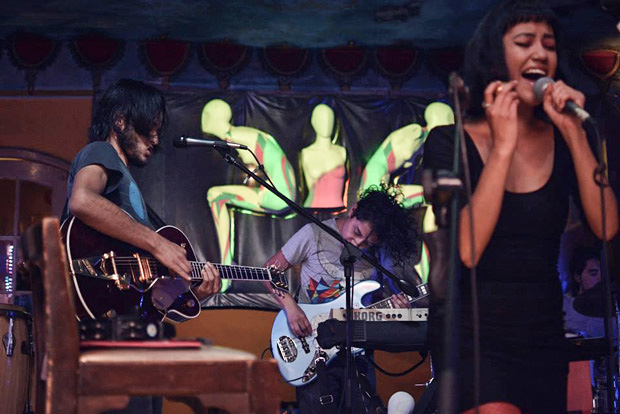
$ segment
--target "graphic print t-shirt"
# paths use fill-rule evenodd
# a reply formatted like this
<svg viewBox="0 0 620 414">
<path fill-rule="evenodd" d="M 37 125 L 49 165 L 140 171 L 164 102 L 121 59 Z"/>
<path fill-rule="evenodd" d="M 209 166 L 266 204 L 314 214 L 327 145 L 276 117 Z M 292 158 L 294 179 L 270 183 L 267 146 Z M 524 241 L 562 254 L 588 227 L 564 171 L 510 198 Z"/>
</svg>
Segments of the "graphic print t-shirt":
<svg viewBox="0 0 620 414">
<path fill-rule="evenodd" d="M 298 300 L 299 303 L 311 303 L 316 304 L 331 301 L 339 295 L 345 286 L 343 265 L 339 262 L 342 249 L 341 243 L 314 224 L 307 224 L 291 237 L 281 250 L 287 261 L 292 265 L 301 264 L 301 287 Z M 363 260 L 358 260 L 355 265 L 353 283 L 368 279 L 375 270 Z M 322 222 L 337 231 L 336 220 L 332 218 Z"/>
</svg>

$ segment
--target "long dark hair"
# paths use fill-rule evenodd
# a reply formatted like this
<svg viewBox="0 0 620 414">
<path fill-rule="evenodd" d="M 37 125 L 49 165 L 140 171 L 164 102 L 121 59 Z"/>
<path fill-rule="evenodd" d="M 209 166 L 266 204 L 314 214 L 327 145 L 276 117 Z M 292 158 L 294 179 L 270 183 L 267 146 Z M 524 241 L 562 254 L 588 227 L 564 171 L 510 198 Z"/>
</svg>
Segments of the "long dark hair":
<svg viewBox="0 0 620 414">
<path fill-rule="evenodd" d="M 556 48 L 558 56 L 558 70 L 555 77 L 561 78 L 559 65 L 561 61 L 561 36 L 558 19 L 549 6 L 537 0 L 508 0 L 491 9 L 480 22 L 465 50 L 465 58 L 463 70 L 463 77 L 470 90 L 470 104 L 466 114 L 470 118 L 480 118 L 485 114 L 481 105 L 483 101 L 483 93 L 488 84 L 495 80 L 508 81 L 508 73 L 505 61 L 505 54 L 503 42 L 503 36 L 511 28 L 517 24 L 531 22 L 545 22 L 552 28 L 556 41 Z"/>
<path fill-rule="evenodd" d="M 117 81 L 104 91 L 101 97 L 96 103 L 96 108 L 89 131 L 89 137 L 91 141 L 102 141 L 107 139 L 110 133 L 115 127 L 115 122 L 122 117 L 126 125 L 132 127 L 140 135 L 148 137 L 154 125 L 159 125 L 158 136 L 164 130 L 168 120 L 168 112 L 163 94 L 154 87 L 137 80 L 127 79 L 122 79 Z"/>
</svg>

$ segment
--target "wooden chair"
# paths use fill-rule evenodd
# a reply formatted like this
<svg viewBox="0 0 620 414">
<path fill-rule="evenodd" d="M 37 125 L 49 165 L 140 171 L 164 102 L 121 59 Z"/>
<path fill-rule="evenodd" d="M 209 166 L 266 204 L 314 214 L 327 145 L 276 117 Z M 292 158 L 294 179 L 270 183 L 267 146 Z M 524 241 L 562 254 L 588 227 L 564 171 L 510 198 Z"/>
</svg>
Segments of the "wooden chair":
<svg viewBox="0 0 620 414">
<path fill-rule="evenodd" d="M 199 349 L 103 349 L 81 350 L 71 281 L 65 257 L 65 250 L 60 238 L 58 218 L 46 218 L 41 222 L 28 229 L 21 240 L 24 263 L 32 283 L 36 364 L 38 373 L 35 408 L 37 413 L 93 413 L 126 407 L 130 396 L 162 395 L 187 404 L 197 413 L 206 413 L 208 408 L 215 407 L 231 414 L 274 414 L 279 412 L 278 396 L 272 392 L 279 380 L 275 360 L 263 361 L 246 352 L 215 346 L 203 346 Z"/>
</svg>

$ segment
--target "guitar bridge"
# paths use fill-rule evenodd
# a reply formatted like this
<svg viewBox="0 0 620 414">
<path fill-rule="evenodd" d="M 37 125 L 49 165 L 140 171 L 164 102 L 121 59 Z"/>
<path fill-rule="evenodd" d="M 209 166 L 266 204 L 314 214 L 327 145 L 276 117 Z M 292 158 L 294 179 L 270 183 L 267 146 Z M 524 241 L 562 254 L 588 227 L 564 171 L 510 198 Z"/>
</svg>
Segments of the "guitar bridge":
<svg viewBox="0 0 620 414">
<path fill-rule="evenodd" d="M 297 348 L 293 340 L 287 336 L 283 336 L 278 339 L 277 344 L 278 349 L 283 360 L 288 363 L 294 362 L 296 360 L 298 353 Z"/>
<path fill-rule="evenodd" d="M 102 259 L 100 265 L 100 269 L 104 276 L 106 276 L 113 280 L 114 280 L 116 287 L 121 290 L 126 290 L 130 288 L 130 283 L 125 275 L 121 276 L 118 272 L 115 259 L 115 255 L 114 251 L 111 251 L 102 255 Z"/>
</svg>

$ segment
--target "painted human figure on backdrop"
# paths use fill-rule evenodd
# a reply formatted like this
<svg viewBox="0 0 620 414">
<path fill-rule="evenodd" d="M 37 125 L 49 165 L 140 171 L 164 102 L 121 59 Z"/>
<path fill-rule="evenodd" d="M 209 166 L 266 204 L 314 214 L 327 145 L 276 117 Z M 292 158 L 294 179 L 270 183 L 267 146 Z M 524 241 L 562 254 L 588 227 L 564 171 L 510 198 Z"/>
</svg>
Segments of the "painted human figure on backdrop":
<svg viewBox="0 0 620 414">
<path fill-rule="evenodd" d="M 428 134 L 433 128 L 443 125 L 450 125 L 454 123 L 454 115 L 450 106 L 441 102 L 433 102 L 426 107 L 424 114 L 426 126 L 422 127 L 416 123 L 409 124 L 390 133 L 371 157 L 364 169 L 360 188 L 365 189 L 372 185 L 378 185 L 382 182 L 388 183 L 398 171 L 404 171 L 417 166 L 411 164 L 411 160 L 417 152 L 421 150 Z M 403 203 L 406 207 L 424 203 L 423 190 L 422 185 L 409 184 L 397 185 L 403 196 Z M 426 282 L 430 269 L 429 254 L 427 246 L 422 242 L 420 261 L 414 266 L 417 272 Z M 434 217 L 430 208 L 425 215 L 423 228 L 425 232 L 431 232 L 436 229 Z"/>
<path fill-rule="evenodd" d="M 91 142 L 78 153 L 71 164 L 67 186 L 68 201 L 63 217 L 73 216 L 99 232 L 142 249 L 152 254 L 159 262 L 179 276 L 189 281 L 191 268 L 185 249 L 163 237 L 153 230 L 142 195 L 128 168 L 129 165 L 142 166 L 148 162 L 160 140 L 167 121 L 167 109 L 163 95 L 157 89 L 142 82 L 128 79 L 122 79 L 114 83 L 104 92 L 96 103 L 89 135 Z M 203 299 L 220 290 L 219 273 L 211 263 L 207 263 L 201 273 L 204 281 L 193 290 L 198 299 Z M 131 398 L 126 412 L 137 413 L 161 412 L 161 398 Z"/>
<path fill-rule="evenodd" d="M 223 140 L 245 145 L 255 153 L 260 163 L 264 165 L 265 172 L 279 191 L 290 199 L 295 200 L 296 194 L 296 185 L 294 171 L 286 156 L 274 137 L 267 133 L 251 127 L 243 126 L 235 126 L 231 124 L 232 112 L 230 105 L 221 99 L 213 99 L 204 106 L 201 119 L 201 125 L 203 133 L 213 135 Z M 243 185 L 225 185 L 208 188 L 207 197 L 216 227 L 220 249 L 221 263 L 231 265 L 233 257 L 231 227 L 231 215 L 228 207 L 233 206 L 258 211 L 269 212 L 282 210 L 288 206 L 283 201 L 262 186 L 254 187 Z M 238 155 L 247 166 L 256 166 L 256 161 L 249 151 L 238 151 Z"/>
<path fill-rule="evenodd" d="M 291 331 L 300 338 L 306 337 L 312 333 L 312 327 L 308 318 L 297 302 L 316 304 L 329 302 L 344 294 L 344 270 L 340 260 L 342 244 L 314 224 L 307 224 L 291 237 L 281 249 L 265 265 L 285 270 L 295 265 L 301 265 L 300 280 L 297 300 L 287 293 L 274 292 L 274 296 L 284 311 Z M 380 249 L 385 252 L 397 263 L 404 261 L 413 250 L 417 237 L 416 227 L 413 215 L 397 201 L 396 196 L 392 189 L 371 187 L 361 195 L 359 200 L 345 216 L 329 219 L 323 222 L 338 232 L 343 238 L 359 248 L 374 251 Z M 344 358 L 337 356 L 327 367 L 327 377 L 296 388 L 301 414 L 311 414 L 323 412 L 320 400 L 322 388 L 318 381 L 327 381 L 332 392 L 334 402 L 328 408 L 330 413 L 338 412 L 343 381 Z M 375 272 L 374 267 L 363 261 L 359 261 L 355 264 L 354 283 L 371 278 Z M 368 378 L 374 386 L 374 370 L 364 355 L 355 358 L 357 370 Z M 406 307 L 410 305 L 401 293 L 392 291 L 393 304 L 397 307 Z M 357 404 L 353 412 L 365 412 L 364 408 L 359 405 L 360 401 L 356 398 Z"/>
<path fill-rule="evenodd" d="M 346 204 L 344 200 L 346 189 L 347 173 L 346 169 L 347 153 L 345 148 L 334 143 L 335 139 L 334 134 L 335 117 L 333 109 L 324 104 L 319 104 L 313 110 L 311 118 L 311 124 L 315 134 L 315 139 L 312 144 L 302 149 L 300 155 L 300 164 L 305 186 L 308 190 L 308 194 L 304 202 L 304 207 L 317 208 L 333 208 L 344 207 Z"/>
<path fill-rule="evenodd" d="M 459 328 L 457 381 L 461 411 L 473 413 L 477 405 L 480 413 L 566 413 L 566 390 L 568 366 L 563 325 L 562 292 L 557 270 L 560 240 L 567 221 L 570 195 L 581 204 L 587 223 L 598 238 L 603 237 L 600 190 L 594 179 L 597 162 L 589 146 L 585 130 L 577 118 L 562 111 L 569 99 L 583 107 L 585 96 L 566 84 L 558 68 L 559 56 L 565 52 L 560 43 L 557 18 L 546 4 L 533 0 L 508 0 L 496 6 L 482 19 L 465 52 L 464 79 L 470 90 L 471 101 L 464 124 L 473 195 L 461 205 L 459 225 L 460 295 L 457 322 Z M 437 127 L 429 134 L 424 149 L 424 168 L 452 170 L 454 127 Z M 445 304 L 433 294 L 429 324 L 429 339 L 440 384 L 444 377 L 441 318 Z M 471 269 L 475 265 L 476 271 L 480 343 L 480 395 L 476 395 L 475 372 Z M 605 186 L 606 238 L 611 239 L 618 231 L 618 212 L 616 199 L 610 187 Z M 533 92 L 534 81 L 545 75 L 557 80 L 546 89 L 541 103 Z"/>
<path fill-rule="evenodd" d="M 411 158 L 422 148 L 428 134 L 433 128 L 443 125 L 450 125 L 454 123 L 454 114 L 449 105 L 441 102 L 433 102 L 425 108 L 424 116 L 427 126 L 423 127 L 416 123 L 409 124 L 390 133 L 371 157 L 364 169 L 360 186 L 362 190 L 372 185 L 379 185 L 382 181 L 389 183 L 392 174 L 400 169 L 415 168 L 411 163 Z M 403 193 L 405 206 L 409 206 L 423 202 L 423 192 L 420 185 L 404 185 L 398 187 Z"/>
</svg>

